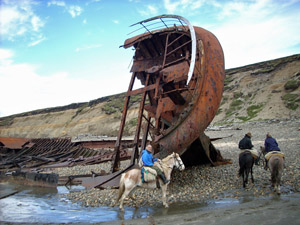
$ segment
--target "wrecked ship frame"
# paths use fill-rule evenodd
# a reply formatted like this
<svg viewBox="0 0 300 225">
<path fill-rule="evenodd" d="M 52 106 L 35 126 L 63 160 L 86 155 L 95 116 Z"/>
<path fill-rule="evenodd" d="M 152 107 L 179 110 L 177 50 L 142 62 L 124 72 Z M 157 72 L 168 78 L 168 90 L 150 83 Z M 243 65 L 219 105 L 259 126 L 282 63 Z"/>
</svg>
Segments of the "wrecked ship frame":
<svg viewBox="0 0 300 225">
<path fill-rule="evenodd" d="M 3 160 L 2 168 L 13 170 L 15 166 L 24 169 L 43 167 L 51 168 L 64 166 L 94 164 L 111 160 L 111 170 L 109 174 L 95 174 L 87 176 L 76 176 L 86 188 L 113 186 L 118 186 L 120 175 L 135 165 L 142 149 L 144 149 L 147 143 L 151 143 L 156 154 L 162 157 L 173 152 L 179 153 L 186 166 L 204 163 L 210 163 L 214 165 L 224 161 L 218 150 L 210 143 L 210 139 L 203 133 L 216 114 L 222 97 L 225 75 L 223 51 L 216 37 L 208 31 L 202 28 L 193 26 L 183 17 L 172 15 L 161 15 L 133 24 L 132 27 L 138 27 L 134 32 L 144 32 L 128 39 L 121 47 L 135 49 L 131 70 L 132 74 L 125 100 L 118 135 L 114 145 L 113 152 L 101 148 L 96 150 L 90 149 L 98 145 L 104 146 L 103 141 L 83 143 L 82 140 L 54 139 L 45 140 L 41 139 L 23 140 L 25 144 L 21 146 L 17 154 L 13 153 Z M 134 138 L 130 143 L 123 136 L 131 96 L 140 96 L 140 102 Z M 120 160 L 130 159 L 130 165 L 123 170 L 119 169 Z M 142 83 L 143 87 L 134 90 L 134 85 L 137 79 Z"/>
<path fill-rule="evenodd" d="M 118 176 L 136 164 L 140 152 L 150 141 L 155 152 L 161 156 L 174 152 L 184 155 L 197 155 L 196 153 L 201 147 L 207 157 L 209 162 L 213 163 L 223 158 L 207 141 L 204 131 L 216 114 L 222 97 L 225 75 L 223 51 L 216 37 L 208 31 L 202 28 L 193 26 L 185 18 L 174 15 L 161 15 L 134 24 L 130 27 L 140 27 L 131 33 L 143 31 L 143 33 L 127 39 L 122 47 L 126 49 L 132 47 L 135 51 L 131 70 L 132 74 L 125 100 L 119 131 L 115 145 L 110 175 L 100 177 L 90 178 L 82 183 L 88 187 L 99 187 L 103 185 L 118 185 Z M 121 145 L 130 99 L 133 95 L 141 95 L 140 103 L 131 156 L 130 165 L 122 171 L 119 168 Z M 143 87 L 133 90 L 136 79 L 140 80 Z M 188 157 L 184 157 L 185 164 L 196 160 Z M 141 145 L 137 144 L 143 128 L 143 133 Z"/>
</svg>

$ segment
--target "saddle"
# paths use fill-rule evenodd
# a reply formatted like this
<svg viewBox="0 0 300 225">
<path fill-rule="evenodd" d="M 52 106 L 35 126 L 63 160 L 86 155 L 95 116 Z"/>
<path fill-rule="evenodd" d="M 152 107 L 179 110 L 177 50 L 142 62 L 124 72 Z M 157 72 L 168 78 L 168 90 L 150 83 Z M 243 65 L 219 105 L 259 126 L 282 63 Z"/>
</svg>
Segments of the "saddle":
<svg viewBox="0 0 300 225">
<path fill-rule="evenodd" d="M 265 159 L 268 161 L 269 160 L 271 156 L 276 155 L 278 155 L 284 158 L 284 153 L 283 153 L 279 151 L 270 151 L 272 152 L 268 152 L 265 156 Z"/>
<path fill-rule="evenodd" d="M 157 174 L 156 170 L 152 169 L 152 168 L 147 166 L 143 166 L 141 170 L 141 178 L 143 183 L 152 182 L 150 181 L 155 181 L 157 176 Z"/>
</svg>

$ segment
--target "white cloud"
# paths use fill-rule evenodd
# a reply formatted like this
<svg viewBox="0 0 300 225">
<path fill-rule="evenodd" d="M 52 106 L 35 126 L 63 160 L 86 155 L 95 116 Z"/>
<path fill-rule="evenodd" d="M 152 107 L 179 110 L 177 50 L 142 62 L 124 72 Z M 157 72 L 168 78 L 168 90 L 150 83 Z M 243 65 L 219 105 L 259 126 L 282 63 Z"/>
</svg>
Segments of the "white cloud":
<svg viewBox="0 0 300 225">
<path fill-rule="evenodd" d="M 33 31 L 39 32 L 37 31 L 39 31 L 41 27 L 43 27 L 45 23 L 37 16 L 35 15 L 33 15 L 31 19 L 31 22 Z"/>
<path fill-rule="evenodd" d="M 190 13 L 192 9 L 193 10 L 200 8 L 206 1 L 204 0 L 164 0 L 164 6 L 167 11 L 172 14 L 176 12 L 183 13 L 183 11 L 186 15 L 188 9 L 188 13 Z"/>
<path fill-rule="evenodd" d="M 118 24 L 119 24 L 119 21 L 117 20 L 113 20 L 113 23 Z"/>
<path fill-rule="evenodd" d="M 46 38 L 45 37 L 41 35 L 39 38 L 40 39 L 37 39 L 34 41 L 28 44 L 29 47 L 37 45 L 42 42 L 46 40 Z"/>
<path fill-rule="evenodd" d="M 65 7 L 64 6 L 66 5 L 64 1 L 57 1 L 53 0 L 53 1 L 48 2 L 48 6 L 54 5 L 59 6 Z"/>
<path fill-rule="evenodd" d="M 11 64 L 12 62 L 11 58 L 15 55 L 14 54 L 11 50 L 5 49 L 0 49 L 0 66 L 3 66 Z"/>
<path fill-rule="evenodd" d="M 48 2 L 48 7 L 53 5 L 56 6 L 63 7 L 72 17 L 73 18 L 74 18 L 80 15 L 83 11 L 83 10 L 80 6 L 76 5 L 68 5 L 63 1 L 58 1 L 52 0 L 54 1 Z"/>
<path fill-rule="evenodd" d="M 15 41 L 20 37 L 24 37 L 26 35 L 30 36 L 31 40 L 38 36 L 42 36 L 41 29 L 45 24 L 45 23 L 40 17 L 36 15 L 32 6 L 35 4 L 30 1 L 17 1 L 11 0 L 13 1 L 4 1 L 0 9 L 1 18 L 0 23 L 1 28 L 0 30 L 0 34 L 4 40 Z"/>
<path fill-rule="evenodd" d="M 138 11 L 140 15 L 145 16 L 152 16 L 157 14 L 158 13 L 158 9 L 154 6 L 152 5 L 148 5 L 147 4 L 146 9 L 140 10 Z"/>
<path fill-rule="evenodd" d="M 251 4 L 244 2 L 235 2 L 226 4 L 222 6 L 223 11 L 220 11 L 220 18 L 223 22 L 218 25 L 218 27 L 214 26 L 210 29 L 218 38 L 223 48 L 225 55 L 226 68 L 230 68 L 240 66 L 294 54 L 300 52 L 292 52 L 288 49 L 300 43 L 300 29 L 298 29 L 300 18 L 300 14 L 298 13 L 286 15 L 279 13 L 283 6 L 273 1 L 256 1 Z"/>
<path fill-rule="evenodd" d="M 71 5 L 73 6 L 69 6 L 68 9 L 68 11 L 71 15 L 73 18 L 80 15 L 82 13 L 83 9 L 79 6 Z"/>
</svg>

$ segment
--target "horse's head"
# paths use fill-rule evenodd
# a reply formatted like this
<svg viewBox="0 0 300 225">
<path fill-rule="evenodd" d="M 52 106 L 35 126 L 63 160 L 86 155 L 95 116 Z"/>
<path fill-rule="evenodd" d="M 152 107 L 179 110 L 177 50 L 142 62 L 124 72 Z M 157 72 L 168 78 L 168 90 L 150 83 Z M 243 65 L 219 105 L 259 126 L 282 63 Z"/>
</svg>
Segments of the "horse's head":
<svg viewBox="0 0 300 225">
<path fill-rule="evenodd" d="M 263 155 L 265 155 L 266 154 L 265 149 L 265 147 L 261 146 L 260 145 L 260 150 Z"/>
<path fill-rule="evenodd" d="M 174 166 L 177 168 L 181 171 L 183 171 L 185 168 L 185 166 L 182 161 L 179 155 L 179 154 L 174 152 L 172 155 L 173 155 L 174 159 Z"/>
</svg>

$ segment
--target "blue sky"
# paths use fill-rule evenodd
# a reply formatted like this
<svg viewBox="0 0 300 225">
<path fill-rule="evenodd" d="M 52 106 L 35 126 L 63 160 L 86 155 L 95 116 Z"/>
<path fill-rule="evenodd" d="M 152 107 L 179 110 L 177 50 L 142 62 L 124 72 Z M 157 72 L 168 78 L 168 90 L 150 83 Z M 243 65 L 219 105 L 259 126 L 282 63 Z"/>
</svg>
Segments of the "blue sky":
<svg viewBox="0 0 300 225">
<path fill-rule="evenodd" d="M 126 91 L 130 80 L 130 64 L 134 51 L 130 49 L 119 48 L 130 35 L 131 30 L 130 25 L 145 19 L 163 14 L 175 14 L 186 18 L 191 24 L 205 28 L 215 34 L 222 46 L 225 56 L 225 69 L 232 68 L 300 53 L 300 0 L 250 0 L 244 1 L 222 0 L 77 0 L 0 0 L 0 117 L 33 110 L 93 100 L 101 97 Z"/>
</svg>

